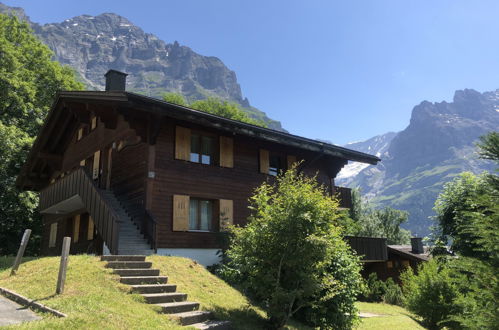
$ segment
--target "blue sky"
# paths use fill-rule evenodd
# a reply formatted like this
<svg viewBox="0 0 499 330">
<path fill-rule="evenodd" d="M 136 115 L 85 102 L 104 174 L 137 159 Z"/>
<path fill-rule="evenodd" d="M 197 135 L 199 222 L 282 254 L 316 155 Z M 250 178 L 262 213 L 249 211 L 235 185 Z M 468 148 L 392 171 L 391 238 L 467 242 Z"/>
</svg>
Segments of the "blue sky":
<svg viewBox="0 0 499 330">
<path fill-rule="evenodd" d="M 482 92 L 499 88 L 499 0 L 361 0 L 287 1 L 198 0 L 158 1 L 103 0 L 69 1 L 65 0 L 23 1 L 0 0 L 7 5 L 23 7 L 34 22 L 43 23 L 58 22 L 83 14 L 97 15 L 104 12 L 113 12 L 126 17 L 138 26 L 168 42 L 176 40 L 201 54 L 219 57 L 228 67 L 236 72 L 244 94 L 252 104 L 279 121 L 292 133 L 308 137 L 329 140 L 338 144 L 361 140 L 390 131 L 402 130 L 408 125 L 412 108 L 423 100 L 436 101 L 451 101 L 455 89 L 472 88 Z"/>
</svg>

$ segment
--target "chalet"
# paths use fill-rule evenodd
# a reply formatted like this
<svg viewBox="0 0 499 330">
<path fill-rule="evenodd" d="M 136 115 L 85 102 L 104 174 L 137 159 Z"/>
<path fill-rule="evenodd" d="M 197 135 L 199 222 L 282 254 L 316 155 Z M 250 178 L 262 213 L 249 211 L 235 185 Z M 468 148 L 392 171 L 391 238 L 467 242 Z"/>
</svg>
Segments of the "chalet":
<svg viewBox="0 0 499 330">
<path fill-rule="evenodd" d="M 290 167 L 293 162 L 300 161 L 299 170 L 307 174 L 318 174 L 317 178 L 331 193 L 340 195 L 342 206 L 348 207 L 350 202 L 349 189 L 335 187 L 334 178 L 348 160 L 376 164 L 380 159 L 374 156 L 326 143 L 236 121 L 126 91 L 126 74 L 111 69 L 106 75 L 106 91 L 73 91 L 59 92 L 17 180 L 18 187 L 40 192 L 39 210 L 43 217 L 42 253 L 48 255 L 59 254 L 63 236 L 72 236 L 71 253 L 152 254 L 189 256 L 206 265 L 218 261 L 216 254 L 219 244 L 217 232 L 223 231 L 229 224 L 244 225 L 249 214 L 247 202 L 253 191 L 261 182 L 272 179 L 280 171 Z"/>
<path fill-rule="evenodd" d="M 411 245 L 388 245 L 386 238 L 360 237 L 347 237 L 347 241 L 352 248 L 360 256 L 363 263 L 362 275 L 366 278 L 372 273 L 376 273 L 379 279 L 386 281 L 389 277 L 399 282 L 399 276 L 402 271 L 409 267 L 416 271 L 419 264 L 430 259 L 430 252 L 428 247 L 423 246 L 422 239 L 418 237 L 411 238 Z"/>
</svg>

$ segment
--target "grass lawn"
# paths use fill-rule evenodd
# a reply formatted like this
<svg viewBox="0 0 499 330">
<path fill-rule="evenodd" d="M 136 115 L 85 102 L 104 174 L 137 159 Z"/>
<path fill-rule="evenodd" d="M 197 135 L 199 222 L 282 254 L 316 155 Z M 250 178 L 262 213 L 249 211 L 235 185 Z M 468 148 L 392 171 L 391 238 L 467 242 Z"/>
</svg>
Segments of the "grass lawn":
<svg viewBox="0 0 499 330">
<path fill-rule="evenodd" d="M 94 256 L 81 255 L 70 256 L 64 294 L 54 295 L 60 257 L 48 257 L 26 260 L 21 265 L 16 276 L 10 277 L 10 268 L 13 261 L 13 257 L 0 257 L 0 286 L 13 290 L 27 297 L 67 314 L 67 318 L 58 318 L 45 314 L 43 320 L 15 326 L 11 328 L 42 329 L 73 329 L 77 328 L 94 329 L 185 329 L 169 319 L 167 315 L 157 313 L 156 307 L 143 303 L 142 296 L 135 294 L 128 294 L 130 287 L 117 282 L 118 276 L 111 274 L 111 270 L 104 268 L 104 263 Z M 201 302 L 201 309 L 213 311 L 218 318 L 230 320 L 236 329 L 259 329 L 264 327 L 266 312 L 249 302 L 245 296 L 209 272 L 203 267 L 189 259 L 173 257 L 152 256 L 146 259 L 153 262 L 153 268 L 160 268 L 161 274 L 169 277 L 169 283 L 177 284 L 177 291 L 189 294 L 188 300 Z M 287 329 L 310 329 L 296 322 L 290 322 Z"/>
<path fill-rule="evenodd" d="M 357 306 L 360 312 L 377 314 L 382 316 L 367 318 L 362 318 L 360 325 L 355 329 L 370 329 L 374 330 L 378 329 L 383 330 L 421 329 L 425 329 L 416 320 L 418 318 L 403 308 L 398 306 L 380 303 L 372 303 L 358 302 Z"/>
</svg>

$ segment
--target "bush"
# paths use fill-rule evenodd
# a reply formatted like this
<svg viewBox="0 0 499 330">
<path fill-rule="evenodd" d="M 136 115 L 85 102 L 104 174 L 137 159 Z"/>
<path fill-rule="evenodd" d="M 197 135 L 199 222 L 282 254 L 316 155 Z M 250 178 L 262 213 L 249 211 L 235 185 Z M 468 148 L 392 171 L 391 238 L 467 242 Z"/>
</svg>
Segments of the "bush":
<svg viewBox="0 0 499 330">
<path fill-rule="evenodd" d="M 228 262 L 218 272 L 239 283 L 246 292 L 266 306 L 272 328 L 280 328 L 297 312 L 311 322 L 325 328 L 349 329 L 358 318 L 354 302 L 360 287 L 360 262 L 343 240 L 339 221 L 338 203 L 327 194 L 326 190 L 317 183 L 316 179 L 297 174 L 295 168 L 278 176 L 275 185 L 264 183 L 255 191 L 255 195 L 250 199 L 252 212 L 247 226 L 243 228 L 233 228 L 234 237 L 227 252 Z"/>
<path fill-rule="evenodd" d="M 403 293 L 401 288 L 397 283 L 392 280 L 394 279 L 389 278 L 385 283 L 385 292 L 382 298 L 383 302 L 389 304 L 402 306 L 403 304 Z"/>
<path fill-rule="evenodd" d="M 386 285 L 383 281 L 379 280 L 376 273 L 370 273 L 365 283 L 362 294 L 359 298 L 359 300 L 370 302 L 381 302 L 383 297 L 386 292 Z"/>
<path fill-rule="evenodd" d="M 419 266 L 417 276 L 409 266 L 401 275 L 405 306 L 412 312 L 422 317 L 424 325 L 431 329 L 440 329 L 444 327 L 452 329 L 457 327 L 457 323 L 448 319 L 452 315 L 460 314 L 460 307 L 456 302 L 460 295 L 458 288 L 455 284 L 451 274 L 450 268 L 445 266 L 445 260 L 435 258 Z"/>
</svg>

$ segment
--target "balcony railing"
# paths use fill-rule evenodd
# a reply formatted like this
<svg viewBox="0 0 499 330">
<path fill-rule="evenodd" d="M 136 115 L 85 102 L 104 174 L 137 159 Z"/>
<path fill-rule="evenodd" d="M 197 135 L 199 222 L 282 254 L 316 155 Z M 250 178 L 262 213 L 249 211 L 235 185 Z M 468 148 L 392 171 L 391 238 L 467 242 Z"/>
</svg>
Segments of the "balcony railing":
<svg viewBox="0 0 499 330">
<path fill-rule="evenodd" d="M 357 255 L 361 256 L 361 260 L 365 262 L 379 261 L 383 261 L 388 259 L 387 246 L 387 242 L 386 238 L 363 237 L 353 236 L 347 236 L 345 238 L 353 250 L 356 251 Z"/>
<path fill-rule="evenodd" d="M 76 196 L 82 200 L 77 202 L 82 204 L 92 218 L 98 231 L 112 254 L 118 254 L 119 217 L 101 192 L 96 186 L 89 173 L 82 167 L 80 167 L 42 190 L 40 194 L 40 209 L 42 212 L 59 204 L 60 205 L 66 201 L 73 200 Z M 59 212 L 55 211 L 56 215 Z"/>
</svg>

